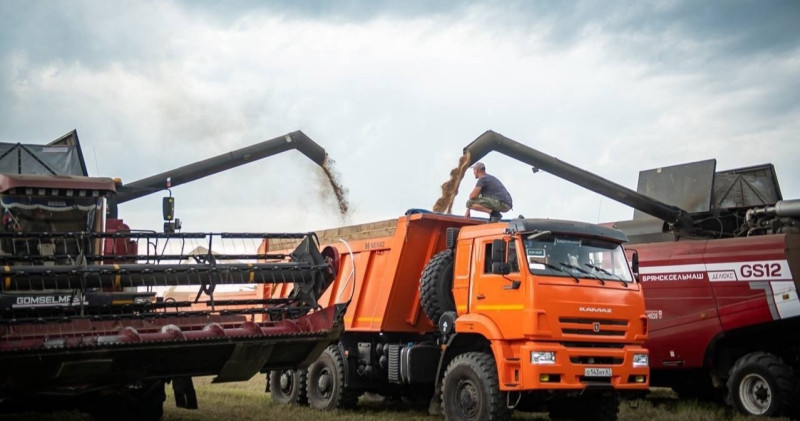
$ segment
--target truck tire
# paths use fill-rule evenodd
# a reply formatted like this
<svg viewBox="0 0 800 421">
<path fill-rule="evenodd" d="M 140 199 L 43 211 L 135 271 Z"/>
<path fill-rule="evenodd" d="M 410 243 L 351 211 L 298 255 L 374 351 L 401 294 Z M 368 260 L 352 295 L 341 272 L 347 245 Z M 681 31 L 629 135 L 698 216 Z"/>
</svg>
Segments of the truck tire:
<svg viewBox="0 0 800 421">
<path fill-rule="evenodd" d="M 341 408 L 354 408 L 360 394 L 345 388 L 345 362 L 338 345 L 331 345 L 324 351 L 316 361 L 309 366 L 307 376 L 307 398 L 309 406 L 315 409 L 326 410 Z"/>
<path fill-rule="evenodd" d="M 308 405 L 307 390 L 307 369 L 285 369 L 283 370 L 274 370 L 270 372 L 269 381 L 272 400 L 280 404 L 299 405 Z"/>
<path fill-rule="evenodd" d="M 506 395 L 499 390 L 498 372 L 492 355 L 479 352 L 471 352 L 456 356 L 449 364 L 444 374 L 442 394 L 442 402 L 445 416 L 447 420 L 478 421 L 486 420 L 491 421 L 509 420 L 512 411 L 507 407 Z"/>
<path fill-rule="evenodd" d="M 728 395 L 727 401 L 742 413 L 750 415 L 772 416 L 789 415 L 794 401 L 793 393 L 796 386 L 791 368 L 777 356 L 764 352 L 754 352 L 739 358 L 731 369 L 729 378 L 727 383 Z"/>
<path fill-rule="evenodd" d="M 420 283 L 420 289 L 421 305 L 425 313 L 435 326 L 444 312 L 456 310 L 452 292 L 454 260 L 454 254 L 452 249 L 446 249 L 434 255 L 426 265 L 423 271 Z"/>
</svg>

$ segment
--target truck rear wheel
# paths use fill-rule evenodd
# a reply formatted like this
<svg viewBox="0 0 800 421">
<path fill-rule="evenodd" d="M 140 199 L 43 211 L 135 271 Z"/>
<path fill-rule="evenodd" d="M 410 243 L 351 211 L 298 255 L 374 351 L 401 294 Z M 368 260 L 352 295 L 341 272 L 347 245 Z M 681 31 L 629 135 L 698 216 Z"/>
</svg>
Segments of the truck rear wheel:
<svg viewBox="0 0 800 421">
<path fill-rule="evenodd" d="M 476 421 L 485 420 L 506 420 L 510 418 L 512 412 L 507 406 L 505 394 L 499 390 L 499 383 L 496 365 L 492 355 L 478 352 L 470 352 L 455 357 L 448 366 L 444 374 L 442 396 L 442 401 L 445 417 L 450 420 Z"/>
<path fill-rule="evenodd" d="M 420 282 L 420 289 L 421 305 L 425 313 L 435 326 L 444 312 L 451 311 L 455 311 L 455 305 L 452 293 L 454 258 L 454 254 L 452 249 L 447 249 L 438 253 L 432 257 L 425 267 Z"/>
<path fill-rule="evenodd" d="M 316 409 L 328 410 L 339 408 L 353 408 L 357 403 L 359 394 L 345 388 L 345 362 L 338 345 L 331 345 L 324 351 L 316 361 L 309 366 L 307 377 L 307 397 L 309 406 Z"/>
<path fill-rule="evenodd" d="M 303 369 L 286 369 L 282 370 L 274 370 L 270 372 L 270 392 L 273 401 L 282 404 L 290 404 L 305 405 L 308 403 L 307 392 L 307 370 Z"/>
<path fill-rule="evenodd" d="M 794 399 L 793 393 L 797 382 L 793 380 L 792 369 L 777 356 L 764 352 L 754 352 L 739 358 L 730 371 L 730 376 L 727 383 L 728 393 L 728 403 L 731 404 L 744 414 L 753 415 L 771 416 L 788 415 L 791 410 Z"/>
</svg>

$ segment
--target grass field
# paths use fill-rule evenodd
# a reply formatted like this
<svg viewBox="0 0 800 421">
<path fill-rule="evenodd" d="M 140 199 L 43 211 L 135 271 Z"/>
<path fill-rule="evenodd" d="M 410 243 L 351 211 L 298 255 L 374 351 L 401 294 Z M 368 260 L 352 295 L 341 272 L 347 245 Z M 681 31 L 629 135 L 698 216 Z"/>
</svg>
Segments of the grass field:
<svg viewBox="0 0 800 421">
<path fill-rule="evenodd" d="M 411 408 L 400 402 L 389 403 L 363 397 L 357 410 L 321 412 L 304 407 L 291 407 L 274 403 L 264 391 L 265 381 L 263 376 L 258 376 L 247 382 L 224 384 L 210 384 L 211 377 L 197 378 L 195 382 L 200 410 L 190 410 L 175 408 L 171 387 L 167 385 L 167 399 L 164 405 L 165 410 L 164 421 L 219 421 L 230 420 L 245 421 L 254 420 L 311 421 L 366 421 L 370 420 L 391 421 L 426 421 L 443 420 L 443 416 L 432 416 L 427 413 L 427 408 Z M 720 405 L 694 401 L 681 401 L 669 390 L 655 389 L 647 400 L 635 401 L 632 406 L 624 402 L 620 408 L 620 421 L 714 421 L 718 420 L 739 421 L 764 421 L 763 418 L 741 416 Z M 43 421 L 65 420 L 72 421 L 91 421 L 90 417 L 77 413 L 62 413 L 47 414 L 31 414 L 0 416 L 0 420 Z M 527 414 L 515 412 L 513 420 L 548 420 L 547 414 Z M 789 419 L 773 419 L 786 421 Z"/>
</svg>

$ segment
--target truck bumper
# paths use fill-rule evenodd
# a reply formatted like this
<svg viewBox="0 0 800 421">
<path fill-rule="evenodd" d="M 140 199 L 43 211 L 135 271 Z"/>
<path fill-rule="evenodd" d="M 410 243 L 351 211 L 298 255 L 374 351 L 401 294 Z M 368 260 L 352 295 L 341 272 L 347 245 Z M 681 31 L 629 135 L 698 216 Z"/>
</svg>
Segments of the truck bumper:
<svg viewBox="0 0 800 421">
<path fill-rule="evenodd" d="M 505 358 L 498 365 L 501 382 L 501 390 L 511 391 L 596 389 L 611 389 L 622 391 L 641 392 L 649 389 L 649 367 L 634 366 L 634 354 L 649 354 L 646 349 L 637 345 L 616 345 L 603 344 L 605 347 L 568 347 L 558 343 L 526 342 L 519 346 L 515 357 Z M 531 361 L 533 352 L 544 353 L 554 353 L 554 361 L 536 364 Z"/>
</svg>

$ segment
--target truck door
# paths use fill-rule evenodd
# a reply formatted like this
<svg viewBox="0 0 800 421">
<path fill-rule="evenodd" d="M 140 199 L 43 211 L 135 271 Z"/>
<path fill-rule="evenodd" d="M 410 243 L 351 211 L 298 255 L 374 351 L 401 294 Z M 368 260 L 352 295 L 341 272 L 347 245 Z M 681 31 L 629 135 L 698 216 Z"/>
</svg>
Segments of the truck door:
<svg viewBox="0 0 800 421">
<path fill-rule="evenodd" d="M 505 237 L 500 244 L 503 249 L 504 263 L 509 264 L 509 273 L 505 274 L 492 272 L 492 257 L 493 247 L 498 247 L 492 242 L 497 238 L 476 239 L 473 257 L 473 276 L 471 312 L 485 315 L 493 320 L 506 338 L 522 336 L 523 322 L 527 285 L 523 285 L 518 263 L 519 259 L 518 254 L 519 248 L 514 237 Z"/>
</svg>

